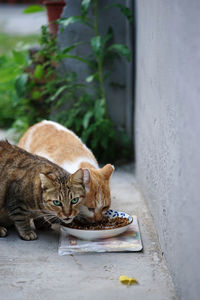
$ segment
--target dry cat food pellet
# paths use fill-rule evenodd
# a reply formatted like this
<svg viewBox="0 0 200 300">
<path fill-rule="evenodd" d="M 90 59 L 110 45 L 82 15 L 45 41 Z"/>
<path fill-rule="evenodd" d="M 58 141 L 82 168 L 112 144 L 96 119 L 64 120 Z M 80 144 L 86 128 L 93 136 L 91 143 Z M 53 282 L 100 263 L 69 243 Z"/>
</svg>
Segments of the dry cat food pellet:
<svg viewBox="0 0 200 300">
<path fill-rule="evenodd" d="M 101 230 L 112 229 L 122 227 L 129 224 L 129 219 L 127 218 L 118 217 L 114 218 L 104 217 L 102 221 L 100 222 L 93 223 L 89 224 L 84 224 L 77 220 L 75 220 L 66 227 L 68 227 L 76 229 L 89 230 Z"/>
</svg>

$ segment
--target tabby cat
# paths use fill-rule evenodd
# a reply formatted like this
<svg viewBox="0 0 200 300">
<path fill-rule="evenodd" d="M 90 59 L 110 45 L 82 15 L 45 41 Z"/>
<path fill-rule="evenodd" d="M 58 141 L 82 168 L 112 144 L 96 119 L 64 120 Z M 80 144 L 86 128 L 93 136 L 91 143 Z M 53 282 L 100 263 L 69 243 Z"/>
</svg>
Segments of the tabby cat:
<svg viewBox="0 0 200 300">
<path fill-rule="evenodd" d="M 81 205 L 85 200 L 84 177 L 84 170 L 80 169 L 71 175 L 60 167 L 44 158 L 31 154 L 24 150 L 16 146 L 11 145 L 6 141 L 0 141 L 0 237 L 6 236 L 7 232 L 6 227 L 14 223 L 21 238 L 25 240 L 33 240 L 37 238 L 36 232 L 32 229 L 30 221 L 33 219 L 36 227 L 42 223 L 49 223 L 57 222 L 66 224 L 71 222 L 76 215 L 77 217 Z"/>
<path fill-rule="evenodd" d="M 17 145 L 32 153 L 40 155 L 59 165 L 69 172 L 74 172 L 80 168 L 86 169 L 90 172 L 86 174 L 85 179 L 86 199 L 85 203 L 80 208 L 80 212 L 79 216 L 90 222 L 100 221 L 105 213 L 110 207 L 111 201 L 109 182 L 114 169 L 112 165 L 108 164 L 101 168 L 99 168 L 97 161 L 93 154 L 81 141 L 73 132 L 55 122 L 49 121 L 42 121 L 28 129 Z"/>
</svg>

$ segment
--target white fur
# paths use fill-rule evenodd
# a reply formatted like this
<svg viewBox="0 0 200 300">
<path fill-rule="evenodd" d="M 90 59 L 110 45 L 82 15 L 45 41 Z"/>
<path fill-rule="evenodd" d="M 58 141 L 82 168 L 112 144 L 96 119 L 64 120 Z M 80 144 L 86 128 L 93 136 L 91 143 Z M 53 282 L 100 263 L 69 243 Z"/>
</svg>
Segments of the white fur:
<svg viewBox="0 0 200 300">
<path fill-rule="evenodd" d="M 86 168 L 83 169 L 84 173 L 84 177 L 83 175 L 84 181 L 85 182 L 83 183 L 88 184 L 90 180 L 90 173 L 88 169 Z"/>
<path fill-rule="evenodd" d="M 90 192 L 90 188 L 86 185 L 85 184 L 85 189 L 86 193 L 89 193 Z"/>
<path fill-rule="evenodd" d="M 95 211 L 98 211 L 101 207 L 102 209 L 102 206 L 103 202 L 102 204 L 101 192 L 99 192 L 99 197 L 97 205 Z"/>
<path fill-rule="evenodd" d="M 28 151 L 30 151 L 30 145 L 32 142 L 32 137 L 34 133 L 37 129 L 37 128 L 41 126 L 41 122 L 40 124 L 35 125 L 35 127 L 30 129 L 28 137 L 25 143 L 24 148 L 25 149 Z"/>
<path fill-rule="evenodd" d="M 89 209 L 85 206 L 83 204 L 80 208 L 80 215 L 84 215 L 86 217 L 93 217 L 94 216 L 94 212 L 87 210 Z"/>
<path fill-rule="evenodd" d="M 80 164 L 83 162 L 87 162 L 94 166 L 96 168 L 98 168 L 97 164 L 93 161 L 85 157 L 81 157 L 76 160 L 77 161 L 72 162 L 70 161 L 66 161 L 62 164 L 60 166 L 71 174 L 75 172 L 80 168 Z M 47 153 L 40 151 L 42 152 L 37 152 L 37 155 L 44 157 L 52 162 L 56 163 Z M 89 177 L 87 174 L 87 178 L 83 178 L 87 181 Z M 84 175 L 85 176 L 86 176 L 85 172 Z"/>
<path fill-rule="evenodd" d="M 37 152 L 37 155 L 44 157 L 50 161 L 54 163 L 55 163 L 53 159 L 47 154 L 44 152 Z"/>
<path fill-rule="evenodd" d="M 54 126 L 56 129 L 60 131 L 60 130 L 69 131 L 68 129 L 67 129 L 63 126 L 58 123 L 57 123 L 53 121 L 50 121 L 44 120 L 39 124 L 37 124 L 41 126 L 45 125 L 45 124 Z"/>
<path fill-rule="evenodd" d="M 77 161 L 66 161 L 60 166 L 63 168 L 68 171 L 68 172 L 73 173 L 79 169 L 80 168 L 80 164 L 83 162 L 85 162 L 89 163 L 96 168 L 98 168 L 98 164 L 93 160 L 87 157 L 82 156 L 84 157 L 79 157 L 79 158 L 75 160 Z"/>
</svg>

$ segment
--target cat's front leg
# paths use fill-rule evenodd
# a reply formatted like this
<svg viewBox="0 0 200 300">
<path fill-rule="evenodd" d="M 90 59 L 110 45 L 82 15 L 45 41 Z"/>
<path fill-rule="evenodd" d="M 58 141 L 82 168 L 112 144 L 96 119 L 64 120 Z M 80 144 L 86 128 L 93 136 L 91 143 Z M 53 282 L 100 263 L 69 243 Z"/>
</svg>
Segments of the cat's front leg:
<svg viewBox="0 0 200 300">
<path fill-rule="evenodd" d="M 35 231 L 31 228 L 30 222 L 30 218 L 28 217 L 21 217 L 20 219 L 14 220 L 14 223 L 21 238 L 28 241 L 37 239 L 37 235 Z"/>
</svg>

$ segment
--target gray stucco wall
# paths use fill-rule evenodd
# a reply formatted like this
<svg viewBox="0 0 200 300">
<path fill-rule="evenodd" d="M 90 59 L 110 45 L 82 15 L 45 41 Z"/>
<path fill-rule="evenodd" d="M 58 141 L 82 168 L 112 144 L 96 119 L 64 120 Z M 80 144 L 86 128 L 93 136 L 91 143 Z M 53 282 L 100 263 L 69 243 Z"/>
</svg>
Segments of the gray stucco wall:
<svg viewBox="0 0 200 300">
<path fill-rule="evenodd" d="M 155 221 L 162 249 L 173 278 L 178 294 L 183 300 L 200 300 L 200 294 L 200 166 L 200 37 L 200 0 L 147 0 L 136 0 L 137 27 L 136 90 L 136 117 L 135 121 L 136 139 L 136 172 L 138 181 L 147 200 Z"/>
<path fill-rule="evenodd" d="M 127 62 L 123 57 L 121 60 L 116 62 L 113 67 L 110 82 L 117 82 L 126 87 L 124 89 L 116 88 L 112 88 L 107 81 L 106 90 L 108 109 L 109 114 L 115 125 L 118 128 L 123 127 L 129 136 L 132 137 L 133 107 L 132 71 L 132 62 Z M 99 28 L 100 34 L 105 34 L 110 25 L 113 27 L 114 33 L 114 43 L 121 43 L 127 45 L 131 50 L 132 44 L 132 26 L 130 26 L 118 8 L 114 7 L 112 9 L 102 10 L 105 6 L 111 3 L 120 3 L 129 7 L 133 6 L 131 0 L 120 0 L 109 2 L 106 0 L 102 0 L 98 2 L 99 8 Z M 66 47 L 76 42 L 82 41 L 89 42 L 91 38 L 94 34 L 92 30 L 82 24 L 76 23 L 67 27 L 63 32 L 59 33 L 58 42 L 61 48 Z M 73 59 L 64 59 L 65 72 L 69 71 L 75 71 L 78 75 L 80 82 L 86 83 L 85 78 L 91 74 L 91 72 L 86 64 Z M 66 0 L 66 5 L 63 12 L 62 17 L 68 17 L 80 15 L 81 0 Z M 86 59 L 90 51 L 90 46 L 85 44 L 78 47 L 72 51 L 73 54 L 78 55 Z"/>
</svg>

